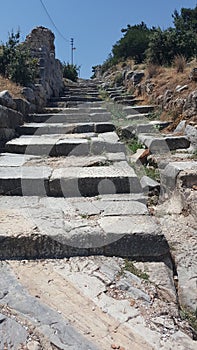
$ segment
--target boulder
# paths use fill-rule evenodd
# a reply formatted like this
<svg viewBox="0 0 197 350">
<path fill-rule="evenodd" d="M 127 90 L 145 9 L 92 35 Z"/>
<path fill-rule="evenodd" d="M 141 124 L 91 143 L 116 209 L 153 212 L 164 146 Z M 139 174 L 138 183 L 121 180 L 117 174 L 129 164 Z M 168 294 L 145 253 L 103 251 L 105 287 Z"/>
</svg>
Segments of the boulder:
<svg viewBox="0 0 197 350">
<path fill-rule="evenodd" d="M 8 90 L 5 90 L 0 92 L 0 104 L 4 106 L 12 109 L 16 109 L 16 105 L 13 99 Z"/>
<path fill-rule="evenodd" d="M 185 134 L 190 142 L 191 142 L 191 146 L 196 149 L 197 149 L 197 125 L 191 126 L 193 125 L 187 125 L 185 129 Z"/>
<path fill-rule="evenodd" d="M 197 90 L 191 92 L 187 98 L 183 108 L 183 115 L 186 117 L 191 117 L 196 115 L 197 113 Z"/>
<path fill-rule="evenodd" d="M 175 127 L 174 133 L 184 133 L 186 122 L 186 120 L 183 120 L 180 122 L 179 123 L 176 128 Z"/>
<path fill-rule="evenodd" d="M 129 70 L 129 72 L 128 70 L 125 76 L 125 79 L 128 80 L 132 79 L 134 72 L 133 70 Z"/>
<path fill-rule="evenodd" d="M 138 71 L 134 72 L 134 73 L 132 77 L 133 84 L 134 86 L 140 83 L 142 79 L 144 76 L 144 72 L 142 71 Z"/>
<path fill-rule="evenodd" d="M 0 105 L 0 128 L 3 128 L 14 129 L 18 126 L 23 124 L 23 115 L 20 113 L 16 111 L 5 107 Z"/>
<path fill-rule="evenodd" d="M 188 89 L 188 85 L 184 85 L 182 86 L 178 85 L 175 90 L 176 90 L 176 92 L 180 93 L 181 92 Z"/>
<path fill-rule="evenodd" d="M 13 99 L 16 105 L 16 109 L 25 116 L 29 113 L 32 112 L 30 101 L 29 103 L 27 100 L 20 98 L 15 98 Z"/>
<path fill-rule="evenodd" d="M 28 87 L 23 87 L 21 91 L 21 93 L 27 101 L 28 101 L 33 104 L 35 104 L 35 94 L 32 88 Z"/>
<path fill-rule="evenodd" d="M 193 68 L 189 76 L 190 80 L 195 81 L 197 81 L 197 68 Z"/>
<path fill-rule="evenodd" d="M 141 178 L 140 182 L 144 193 L 145 191 L 145 193 L 152 192 L 159 192 L 160 188 L 160 184 L 156 181 L 149 177 L 145 175 Z"/>
</svg>

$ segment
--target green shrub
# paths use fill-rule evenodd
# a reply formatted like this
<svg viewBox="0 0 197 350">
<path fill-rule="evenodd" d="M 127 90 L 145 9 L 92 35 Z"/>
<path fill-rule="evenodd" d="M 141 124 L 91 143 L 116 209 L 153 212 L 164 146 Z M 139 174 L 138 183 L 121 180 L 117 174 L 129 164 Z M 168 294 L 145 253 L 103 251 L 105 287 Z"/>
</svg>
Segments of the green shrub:
<svg viewBox="0 0 197 350">
<path fill-rule="evenodd" d="M 37 67 L 38 69 L 37 63 L 38 63 L 37 59 L 31 57 L 30 53 L 25 46 L 25 45 L 20 43 L 20 33 L 18 32 L 15 34 L 12 32 L 9 36 L 7 43 L 1 46 L 0 55 L 0 74 L 16 83 L 23 85 L 27 85 L 30 83 L 34 83 L 37 76 Z"/>
<path fill-rule="evenodd" d="M 63 77 L 71 80 L 75 82 L 77 81 L 78 77 L 79 67 L 78 67 L 75 65 L 74 65 L 67 63 L 63 62 Z"/>
</svg>

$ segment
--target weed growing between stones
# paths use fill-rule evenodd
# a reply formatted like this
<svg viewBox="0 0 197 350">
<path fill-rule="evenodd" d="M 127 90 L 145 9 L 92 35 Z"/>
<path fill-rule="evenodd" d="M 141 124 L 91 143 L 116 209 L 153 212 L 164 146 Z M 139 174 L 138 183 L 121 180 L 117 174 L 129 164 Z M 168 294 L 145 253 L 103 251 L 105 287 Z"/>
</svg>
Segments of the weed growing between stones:
<svg viewBox="0 0 197 350">
<path fill-rule="evenodd" d="M 134 262 L 128 259 L 125 259 L 124 262 L 124 266 L 122 268 L 121 274 L 124 274 L 124 271 L 128 271 L 140 278 L 145 280 L 149 280 L 149 275 L 145 272 L 144 272 L 141 270 L 135 267 Z"/>
<path fill-rule="evenodd" d="M 133 137 L 132 139 L 128 140 L 125 141 L 125 143 L 127 147 L 133 154 L 136 153 L 137 150 L 140 149 L 144 148 L 144 145 L 140 143 L 137 139 L 138 138 Z"/>
<path fill-rule="evenodd" d="M 192 329 L 193 333 L 194 340 L 197 340 L 197 308 L 195 312 L 192 312 L 183 307 L 181 307 L 180 314 L 180 315 L 182 319 L 187 321 Z"/>
<path fill-rule="evenodd" d="M 146 166 L 141 164 L 137 164 L 133 162 L 129 164 L 135 171 L 137 175 L 140 179 L 145 175 L 151 178 L 156 181 L 160 182 L 160 173 L 158 168 L 155 168 L 151 166 Z"/>
<path fill-rule="evenodd" d="M 152 112 L 148 113 L 147 117 L 146 117 L 149 121 L 160 120 L 162 112 L 162 110 L 160 109 L 158 109 Z"/>
<path fill-rule="evenodd" d="M 191 157 L 191 159 L 196 160 L 197 160 L 197 150 L 195 150 Z"/>
<path fill-rule="evenodd" d="M 107 91 L 103 89 L 100 89 L 99 92 L 99 96 L 102 100 L 107 101 L 109 101 L 109 95 Z"/>
</svg>

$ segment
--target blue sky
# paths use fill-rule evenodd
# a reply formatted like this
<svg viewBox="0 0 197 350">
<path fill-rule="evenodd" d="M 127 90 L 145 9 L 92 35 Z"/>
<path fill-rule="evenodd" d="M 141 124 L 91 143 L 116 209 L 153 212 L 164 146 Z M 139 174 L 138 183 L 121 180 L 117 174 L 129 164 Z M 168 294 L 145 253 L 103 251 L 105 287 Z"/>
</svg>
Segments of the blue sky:
<svg viewBox="0 0 197 350">
<path fill-rule="evenodd" d="M 1 2 L 0 42 L 7 42 L 8 34 L 13 29 L 15 33 L 19 27 L 21 34 L 21 38 L 25 39 L 26 35 L 30 33 L 33 28 L 42 25 L 52 30 L 56 37 L 56 57 L 62 61 L 71 62 L 71 51 L 70 40 L 73 36 L 76 49 L 74 52 L 74 63 L 81 66 L 81 77 L 88 78 L 92 75 L 92 66 L 103 63 L 111 51 L 112 47 L 121 37 L 121 28 L 127 27 L 127 24 L 133 25 L 144 21 L 149 27 L 154 26 L 159 26 L 164 29 L 172 25 L 172 14 L 176 8 L 179 11 L 182 7 L 193 8 L 197 5 L 197 0 L 98 0 L 42 0 L 57 28 L 62 33 L 66 40 L 63 39 L 58 33 L 44 10 L 40 0 L 9 0 Z"/>
</svg>

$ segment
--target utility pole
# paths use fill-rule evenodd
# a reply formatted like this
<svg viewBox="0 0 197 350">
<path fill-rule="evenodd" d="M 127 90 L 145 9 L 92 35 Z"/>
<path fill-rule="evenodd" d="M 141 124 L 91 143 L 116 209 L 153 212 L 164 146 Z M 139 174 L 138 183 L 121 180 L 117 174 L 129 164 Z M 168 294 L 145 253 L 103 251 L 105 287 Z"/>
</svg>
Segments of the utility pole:
<svg viewBox="0 0 197 350">
<path fill-rule="evenodd" d="M 75 64 L 74 63 L 73 54 L 73 52 L 76 48 L 74 46 L 74 38 L 71 38 L 71 65 Z"/>
</svg>

